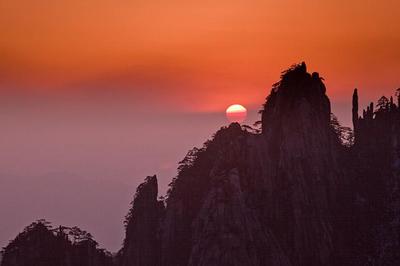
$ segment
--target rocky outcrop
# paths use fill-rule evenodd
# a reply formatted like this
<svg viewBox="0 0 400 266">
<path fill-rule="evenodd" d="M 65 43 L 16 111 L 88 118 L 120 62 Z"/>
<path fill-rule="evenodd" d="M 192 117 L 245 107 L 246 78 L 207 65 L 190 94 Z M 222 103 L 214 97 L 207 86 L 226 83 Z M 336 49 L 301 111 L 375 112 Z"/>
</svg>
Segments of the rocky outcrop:
<svg viewBox="0 0 400 266">
<path fill-rule="evenodd" d="M 351 188 L 353 192 L 355 205 L 353 207 L 353 211 L 356 221 L 353 226 L 352 238 L 357 260 L 352 263 L 369 262 L 374 265 L 400 265 L 400 259 L 400 184 L 400 106 L 393 103 L 393 98 L 389 99 L 382 97 L 378 102 L 377 107 L 372 103 L 363 111 L 363 115 L 359 117 L 357 108 L 353 108 L 356 112 L 354 122 L 356 139 L 354 147 L 351 151 L 352 159 L 349 167 L 352 171 L 351 175 L 352 184 Z M 355 90 L 354 97 L 357 103 L 357 94 Z"/>
<path fill-rule="evenodd" d="M 269 180 L 271 199 L 277 204 L 263 211 L 268 218 L 264 223 L 270 223 L 294 265 L 330 265 L 334 256 L 333 249 L 334 244 L 332 216 L 337 199 L 338 187 L 344 177 L 339 162 L 340 146 L 330 126 L 330 116 L 331 112 L 329 100 L 325 93 L 326 89 L 317 73 L 307 74 L 305 63 L 294 67 L 282 75 L 281 81 L 275 85 L 265 104 L 262 114 L 262 134 L 265 139 L 268 164 L 268 168 L 263 174 L 263 178 Z"/>
<path fill-rule="evenodd" d="M 126 235 L 123 247 L 117 256 L 118 264 L 124 266 L 128 266 L 132 265 L 139 266 L 155 266 L 160 264 L 161 249 L 159 233 L 160 222 L 163 216 L 164 208 L 163 202 L 158 200 L 158 189 L 156 176 L 149 176 L 138 188 L 134 199 L 132 203 L 132 207 L 126 218 Z"/>
<path fill-rule="evenodd" d="M 235 266 L 246 265 L 290 265 L 289 261 L 279 246 L 275 237 L 270 230 L 261 224 L 255 211 L 247 206 L 246 202 L 246 198 L 241 187 L 238 169 L 234 168 L 214 178 L 212 187 L 204 199 L 204 203 L 200 211 L 193 224 L 193 245 L 188 265 L 214 266 L 223 265 L 231 265 Z"/>
<path fill-rule="evenodd" d="M 262 120 L 262 134 L 255 134 L 235 123 L 217 132 L 211 141 L 206 142 L 203 148 L 191 150 L 178 167 L 180 174 L 172 181 L 166 204 L 165 215 L 158 227 L 155 222 L 153 231 L 143 230 L 150 236 L 156 232 L 160 232 L 158 240 L 161 244 L 159 265 L 167 266 L 240 265 L 390 265 L 399 265 L 400 210 L 400 169 L 399 128 L 400 108 L 390 100 L 380 99 L 380 110 L 375 112 L 372 103 L 360 118 L 358 114 L 358 92 L 353 92 L 353 112 L 354 133 L 341 126 L 331 113 L 330 103 L 323 82 L 318 73 L 309 74 L 303 62 L 282 73 L 281 80 L 273 86 L 261 112 Z M 141 232 L 131 238 L 142 238 L 145 233 Z M 134 218 L 139 224 L 140 217 Z"/>
<path fill-rule="evenodd" d="M 242 143 L 245 139 L 245 132 L 243 132 L 239 124 L 233 124 L 226 128 L 222 129 L 216 133 L 213 140 L 205 144 L 203 148 L 191 150 L 180 164 L 178 177 L 171 184 L 171 189 L 168 196 L 165 220 L 163 221 L 162 230 L 162 257 L 161 265 L 188 265 L 193 246 L 195 245 L 194 238 L 194 233 L 197 229 L 192 226 L 204 205 L 204 199 L 209 192 L 215 178 L 217 169 L 223 169 L 228 170 L 240 164 L 240 154 L 242 151 Z"/>
<path fill-rule="evenodd" d="M 343 148 L 331 125 L 331 110 L 325 87 L 318 73 L 308 74 L 305 64 L 299 64 L 283 73 L 281 81 L 274 86 L 262 110 L 262 134 L 253 134 L 234 123 L 216 133 L 212 140 L 205 143 L 203 148 L 190 151 L 179 167 L 179 174 L 173 181 L 168 195 L 165 217 L 160 225 L 152 230 L 160 231 L 161 251 L 160 265 L 294 265 L 333 265 L 338 262 L 336 249 L 340 242 L 338 220 L 333 218 L 342 215 L 338 210 L 341 194 L 337 192 L 344 186 L 345 173 L 341 160 Z"/>
</svg>

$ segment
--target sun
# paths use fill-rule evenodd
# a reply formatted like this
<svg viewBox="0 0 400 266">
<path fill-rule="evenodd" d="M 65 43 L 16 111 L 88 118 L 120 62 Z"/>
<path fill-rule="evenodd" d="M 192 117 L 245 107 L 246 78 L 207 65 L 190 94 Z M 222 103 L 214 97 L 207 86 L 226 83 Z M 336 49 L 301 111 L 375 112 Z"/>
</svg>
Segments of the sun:
<svg viewBox="0 0 400 266">
<path fill-rule="evenodd" d="M 242 105 L 238 104 L 232 104 L 234 105 L 230 105 L 226 110 L 226 116 L 228 120 L 228 121 L 233 122 L 241 123 L 245 120 L 247 116 L 247 112 L 246 108 Z"/>
</svg>

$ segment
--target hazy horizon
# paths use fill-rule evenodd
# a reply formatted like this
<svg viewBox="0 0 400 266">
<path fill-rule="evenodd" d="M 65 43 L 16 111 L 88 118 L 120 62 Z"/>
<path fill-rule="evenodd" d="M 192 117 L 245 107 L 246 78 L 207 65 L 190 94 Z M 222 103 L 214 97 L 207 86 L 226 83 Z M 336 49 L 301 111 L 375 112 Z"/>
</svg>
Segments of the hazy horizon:
<svg viewBox="0 0 400 266">
<path fill-rule="evenodd" d="M 126 214 L 137 187 L 148 175 L 157 175 L 159 182 L 159 196 L 165 195 L 168 185 L 176 174 L 178 163 L 192 147 L 199 147 L 221 127 L 229 124 L 223 111 L 212 113 L 189 113 L 165 112 L 161 114 L 153 114 L 147 110 L 138 111 L 134 105 L 125 107 L 117 106 L 100 111 L 99 106 L 77 111 L 57 110 L 53 105 L 30 107 L 30 116 L 25 118 L 26 110 L 22 111 L 15 110 L 1 115 L 3 123 L 3 133 L 2 149 L 0 153 L 0 208 L 3 212 L 0 230 L 0 245 L 4 246 L 19 232 L 26 226 L 37 219 L 44 218 L 56 225 L 78 226 L 92 233 L 101 246 L 115 253 L 121 246 L 124 235 L 123 219 Z M 349 100 L 345 103 L 332 103 L 333 112 L 337 114 L 342 124 L 351 126 L 351 91 L 349 88 Z M 251 125 L 260 118 L 258 112 L 264 99 L 260 99 L 260 106 L 247 106 L 249 113 L 245 123 Z"/>
</svg>

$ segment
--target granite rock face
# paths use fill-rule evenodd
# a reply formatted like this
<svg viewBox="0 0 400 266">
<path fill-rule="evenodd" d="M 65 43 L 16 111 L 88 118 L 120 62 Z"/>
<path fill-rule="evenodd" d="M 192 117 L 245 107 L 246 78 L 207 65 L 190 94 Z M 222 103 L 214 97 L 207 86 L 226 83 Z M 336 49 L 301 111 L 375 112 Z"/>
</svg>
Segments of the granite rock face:
<svg viewBox="0 0 400 266">
<path fill-rule="evenodd" d="M 212 187 L 205 198 L 204 203 L 200 211 L 193 224 L 193 241 L 194 245 L 190 254 L 189 265 L 208 265 L 212 266 L 225 265 L 290 265 L 287 258 L 280 248 L 276 239 L 269 229 L 261 225 L 256 212 L 247 206 L 246 199 L 241 187 L 238 169 L 234 168 L 229 171 L 219 176 L 215 177 Z"/>
<path fill-rule="evenodd" d="M 393 98 L 389 99 L 382 97 L 375 108 L 372 102 L 363 112 L 363 116 L 359 116 L 357 107 L 353 109 L 353 117 L 357 117 L 354 123 L 355 133 L 355 143 L 351 152 L 352 159 L 350 163 L 351 191 L 353 191 L 354 201 L 353 212 L 357 220 L 354 222 L 352 238 L 354 250 L 357 259 L 352 263 L 367 261 L 372 265 L 400 265 L 400 152 L 400 106 L 394 103 Z M 358 106 L 357 90 L 354 91 L 354 98 Z M 398 94 L 398 102 L 400 105 L 400 94 Z"/>
<path fill-rule="evenodd" d="M 212 140 L 206 143 L 203 148 L 190 151 L 180 166 L 178 176 L 172 183 L 163 220 L 159 228 L 154 228 L 159 234 L 161 246 L 161 259 L 158 265 L 330 265 L 334 263 L 336 237 L 333 216 L 337 206 L 338 189 L 344 177 L 344 172 L 339 160 L 342 148 L 330 124 L 330 103 L 325 93 L 326 89 L 318 74 L 307 73 L 305 64 L 299 64 L 283 73 L 281 81 L 274 86 L 262 112 L 262 134 L 254 134 L 245 130 L 238 124 L 233 124 L 217 132 Z"/>
<path fill-rule="evenodd" d="M 178 167 L 179 173 L 172 183 L 166 202 L 165 214 L 157 227 L 153 222 L 152 234 L 158 232 L 156 249 L 160 259 L 155 265 L 170 266 L 237 265 L 250 266 L 273 265 L 399 265 L 400 259 L 400 108 L 390 100 L 381 99 L 376 111 L 371 104 L 360 118 L 358 114 L 358 95 L 356 90 L 353 99 L 353 113 L 354 133 L 339 125 L 333 117 L 325 86 L 318 73 L 309 74 L 303 62 L 282 73 L 281 80 L 274 85 L 261 111 L 261 134 L 235 123 L 221 129 L 202 148 L 191 150 Z M 145 265 L 135 262 L 142 252 L 127 260 L 126 265 Z M 143 238 L 143 232 L 131 238 Z M 134 223 L 139 223 L 140 218 L 133 217 Z"/>
<path fill-rule="evenodd" d="M 330 116 L 331 112 L 329 100 L 325 94 L 326 89 L 317 73 L 310 74 L 306 72 L 306 67 L 303 63 L 283 74 L 282 79 L 273 89 L 265 104 L 262 114 L 262 134 L 265 139 L 268 164 L 266 171 L 262 174 L 264 179 L 270 181 L 266 189 L 270 190 L 270 201 L 275 203 L 263 210 L 266 218 L 265 223 L 271 224 L 293 265 L 330 265 L 334 256 L 333 250 L 334 244 L 332 215 L 336 205 L 338 187 L 343 177 L 339 161 L 340 151 L 340 146 L 330 126 Z"/>
<path fill-rule="evenodd" d="M 124 241 L 123 247 L 117 256 L 118 264 L 123 266 L 138 265 L 155 266 L 160 264 L 160 242 L 158 229 L 163 215 L 164 209 L 163 202 L 158 200 L 158 189 L 156 176 L 150 176 L 138 187 L 136 195 L 132 203 L 132 207 L 126 218 L 126 237 Z"/>
</svg>

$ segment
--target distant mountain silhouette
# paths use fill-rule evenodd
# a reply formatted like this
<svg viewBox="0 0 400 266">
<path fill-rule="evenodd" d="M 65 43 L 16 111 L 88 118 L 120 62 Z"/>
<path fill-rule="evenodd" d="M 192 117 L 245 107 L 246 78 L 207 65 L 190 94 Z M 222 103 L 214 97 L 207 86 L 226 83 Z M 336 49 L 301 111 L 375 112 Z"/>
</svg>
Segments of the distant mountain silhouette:
<svg viewBox="0 0 400 266">
<path fill-rule="evenodd" d="M 193 148 L 179 164 L 177 177 L 172 180 L 166 199 L 158 198 L 157 176 L 149 176 L 138 188 L 125 222 L 126 234 L 122 247 L 114 259 L 114 266 L 283 266 L 400 265 L 400 89 L 394 98 L 380 98 L 375 109 L 373 102 L 359 115 L 358 90 L 354 90 L 352 114 L 354 131 L 341 125 L 332 113 L 323 80 L 318 73 L 308 73 L 305 63 L 293 66 L 283 73 L 279 82 L 274 85 L 261 111 L 260 129 L 234 123 L 221 129 L 201 148 Z M 58 242 L 69 243 L 62 247 L 56 240 L 59 236 L 40 225 L 40 229 L 48 244 L 26 239 L 36 239 L 28 228 L 4 249 L 4 259 L 1 266 L 40 265 L 27 262 L 24 258 L 35 258 L 38 262 L 47 260 L 50 254 L 66 257 L 76 244 L 67 239 Z M 103 251 L 92 249 L 95 254 L 99 253 L 106 263 L 110 263 L 110 256 Z M 55 262 L 50 265 L 110 265 L 106 264 L 59 264 Z M 58 253 L 48 252 L 57 246 Z"/>
<path fill-rule="evenodd" d="M 97 248 L 97 242 L 93 240 L 92 236 L 88 233 L 76 227 L 71 228 L 60 226 L 56 228 L 52 228 L 50 224 L 43 219 L 33 223 L 27 227 L 13 240 L 9 244 L 3 251 L 3 259 L 1 263 L 2 266 L 17 266 L 21 265 L 44 266 L 109 266 L 113 265 L 112 256 L 107 252 Z"/>
</svg>

